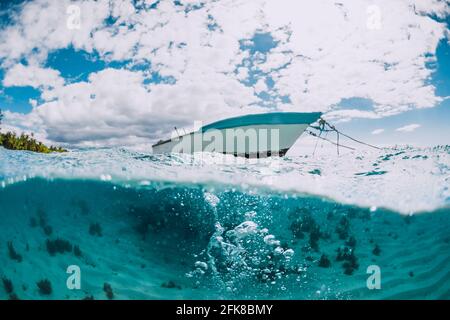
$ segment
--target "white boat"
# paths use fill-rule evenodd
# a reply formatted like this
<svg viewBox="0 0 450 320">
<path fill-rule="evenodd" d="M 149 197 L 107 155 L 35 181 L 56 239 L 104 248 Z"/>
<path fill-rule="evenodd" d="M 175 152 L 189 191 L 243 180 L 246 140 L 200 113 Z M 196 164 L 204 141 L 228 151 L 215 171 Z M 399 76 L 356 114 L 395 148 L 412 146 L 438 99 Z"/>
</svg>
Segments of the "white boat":
<svg viewBox="0 0 450 320">
<path fill-rule="evenodd" d="M 184 135 L 179 135 L 171 139 L 160 141 L 152 146 L 154 153 L 183 153 L 206 152 L 216 152 L 238 156 L 243 156 L 249 158 L 256 158 L 274 156 L 284 156 L 286 153 L 309 126 L 320 118 L 321 112 L 307 113 L 285 112 L 278 112 L 276 113 L 268 113 L 247 115 L 221 120 L 202 127 L 198 130 Z"/>
</svg>

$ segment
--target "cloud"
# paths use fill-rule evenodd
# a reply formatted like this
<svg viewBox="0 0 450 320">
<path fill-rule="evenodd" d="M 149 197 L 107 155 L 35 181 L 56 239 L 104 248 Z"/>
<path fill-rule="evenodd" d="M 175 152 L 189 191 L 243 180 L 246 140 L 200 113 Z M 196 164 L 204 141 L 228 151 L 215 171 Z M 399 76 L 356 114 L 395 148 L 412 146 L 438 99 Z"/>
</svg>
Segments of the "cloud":
<svg viewBox="0 0 450 320">
<path fill-rule="evenodd" d="M 36 107 L 38 103 L 37 100 L 33 99 L 29 99 L 29 103 L 32 107 L 32 108 Z"/>
<path fill-rule="evenodd" d="M 50 88 L 61 87 L 64 83 L 64 79 L 60 75 L 59 71 L 48 68 L 42 68 L 38 66 L 24 65 L 19 63 L 8 69 L 3 80 L 3 86 L 7 87 L 18 86 L 20 87 L 25 86 L 30 86 L 34 88 Z"/>
<path fill-rule="evenodd" d="M 386 130 L 381 128 L 380 129 L 376 129 L 371 132 L 372 135 L 377 135 L 382 133 Z"/>
<path fill-rule="evenodd" d="M 376 1 L 377 15 L 367 10 L 374 1 L 341 1 L 337 3 L 322 1 L 303 1 L 282 0 L 268 3 L 266 11 L 269 24 L 274 29 L 290 23 L 284 35 L 280 32 L 280 46 L 270 52 L 268 62 L 273 55 L 279 56 L 280 52 L 290 52 L 291 62 L 274 74 L 275 86 L 283 95 L 289 95 L 292 103 L 302 108 L 326 109 L 330 106 L 338 104 L 343 98 L 362 97 L 374 101 L 374 113 L 383 117 L 403 112 L 409 109 L 431 107 L 437 104 L 442 99 L 435 95 L 433 86 L 426 81 L 431 76 L 431 70 L 427 69 L 425 63 L 435 60 L 434 53 L 440 39 L 445 38 L 445 25 L 432 20 L 428 15 L 433 13 L 448 14 L 450 9 L 438 1 L 422 1 L 420 13 L 415 11 L 412 1 Z M 374 18 L 379 20 L 379 28 L 368 28 L 368 22 Z"/>
<path fill-rule="evenodd" d="M 205 81 L 193 81 L 202 75 L 195 75 L 194 79 L 188 75 L 175 86 L 167 84 L 151 85 L 144 85 L 144 73 L 120 69 L 109 68 L 90 75 L 88 81 L 69 84 L 53 90 L 46 91 L 41 95 L 45 102 L 32 110 L 29 114 L 16 117 L 16 124 L 19 117 L 26 127 L 44 127 L 50 140 L 79 145 L 103 145 L 137 143 L 151 139 L 155 140 L 170 133 L 174 126 L 181 127 L 192 125 L 192 121 L 214 119 L 227 112 L 231 115 L 241 112 L 240 108 L 242 100 L 248 105 L 255 99 L 251 88 L 241 86 L 238 81 L 219 74 L 215 78 L 205 77 Z M 256 106 L 251 112 L 262 112 Z M 238 109 L 231 113 L 228 109 Z"/>
<path fill-rule="evenodd" d="M 381 118 L 381 115 L 380 115 L 373 111 L 369 111 L 356 109 L 343 109 L 341 110 L 331 111 L 325 114 L 324 117 L 330 121 L 334 121 L 336 122 L 343 121 L 347 121 L 350 119 L 358 118 L 375 119 Z"/>
<path fill-rule="evenodd" d="M 254 87 L 255 88 L 255 92 L 258 94 L 262 93 L 263 91 L 267 91 L 267 89 L 268 89 L 264 79 L 259 79 L 256 83 Z"/>
<path fill-rule="evenodd" d="M 180 1 L 178 6 L 171 1 L 141 2 L 135 6 L 131 0 L 103 1 L 36 0 L 22 4 L 21 9 L 13 15 L 13 21 L 0 30 L 0 62 L 5 73 L 4 86 L 32 86 L 41 90 L 41 97 L 34 104 L 33 110 L 27 115 L 7 113 L 5 122 L 40 132 L 53 141 L 87 145 L 125 144 L 147 140 L 156 140 L 169 134 L 173 127 L 190 126 L 195 119 L 207 122 L 234 115 L 267 111 L 266 104 L 257 94 L 266 91 L 279 111 L 329 111 L 326 116 L 328 120 L 341 121 L 357 118 L 377 119 L 417 108 L 433 107 L 441 101 L 429 79 L 432 72 L 425 66 L 436 59 L 434 55 L 438 42 L 445 37 L 446 26 L 429 16 L 446 17 L 450 10 L 443 2 L 432 0 L 374 1 L 364 0 L 343 0 L 338 3 L 323 1 L 287 0 L 273 1 L 260 0 Z M 102 60 L 125 62 L 121 69 L 110 68 L 90 74 L 87 81 L 73 82 L 64 80 L 57 71 L 46 67 L 48 53 L 69 47 L 98 55 Z M 336 111 L 335 107 L 341 100 L 359 96 L 374 102 L 372 110 L 349 109 Z M 253 36 L 257 34 L 269 34 L 275 45 L 266 51 L 259 50 Z M 79 7 L 79 28 L 69 27 L 75 11 L 67 10 L 72 4 Z M 166 81 L 158 83 L 151 80 L 154 74 Z"/>
<path fill-rule="evenodd" d="M 401 132 L 412 132 L 421 127 L 421 125 L 419 124 L 410 124 L 396 129 L 396 131 Z"/>
<path fill-rule="evenodd" d="M 49 0 L 36 0 L 23 3 L 20 10 L 12 15 L 13 22 L 9 24 L 1 31 L 0 52 L 0 57 L 6 60 L 2 63 L 6 65 L 17 62 L 24 58 L 31 60 L 42 62 L 46 60 L 47 54 L 51 51 L 61 48 L 65 48 L 71 45 L 76 49 L 82 49 L 92 53 L 93 47 L 93 40 L 92 35 L 96 29 L 101 28 L 109 14 L 109 5 L 107 1 L 79 1 L 75 2 L 68 0 L 53 1 Z M 70 23 L 73 13 L 67 11 L 69 7 L 75 4 L 79 8 L 80 18 L 80 27 L 71 27 Z"/>
</svg>

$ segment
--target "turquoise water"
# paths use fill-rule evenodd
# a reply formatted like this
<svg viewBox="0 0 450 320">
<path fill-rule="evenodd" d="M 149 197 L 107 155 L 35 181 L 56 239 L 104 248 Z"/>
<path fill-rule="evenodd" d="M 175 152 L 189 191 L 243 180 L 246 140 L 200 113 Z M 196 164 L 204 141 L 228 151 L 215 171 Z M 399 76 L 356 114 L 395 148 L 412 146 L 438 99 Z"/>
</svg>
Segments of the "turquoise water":
<svg viewBox="0 0 450 320">
<path fill-rule="evenodd" d="M 419 149 L 406 147 L 395 151 L 349 153 L 339 156 L 297 156 L 278 159 L 246 160 L 212 154 L 159 156 L 125 149 L 90 149 L 55 155 L 43 155 L 0 149 L 0 277 L 11 280 L 14 295 L 0 284 L 0 298 L 43 299 L 106 299 L 105 282 L 112 288 L 114 299 L 356 299 L 450 299 L 450 147 Z M 67 267 L 72 265 L 80 267 L 81 289 L 71 290 L 67 286 Z M 381 273 L 381 288 L 369 290 L 367 267 L 377 265 Z M 51 294 L 39 290 L 36 283 L 45 278 L 51 283 Z"/>
</svg>

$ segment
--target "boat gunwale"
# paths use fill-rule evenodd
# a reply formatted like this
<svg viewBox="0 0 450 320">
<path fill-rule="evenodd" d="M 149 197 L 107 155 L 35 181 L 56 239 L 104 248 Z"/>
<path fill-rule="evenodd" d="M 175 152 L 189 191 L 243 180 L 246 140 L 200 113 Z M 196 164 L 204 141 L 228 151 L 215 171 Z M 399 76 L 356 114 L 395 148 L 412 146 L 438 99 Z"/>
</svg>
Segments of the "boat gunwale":
<svg viewBox="0 0 450 320">
<path fill-rule="evenodd" d="M 289 124 L 311 124 L 318 120 L 322 114 L 321 112 L 268 112 L 270 113 L 249 114 L 225 119 L 217 121 L 202 127 L 200 130 L 203 132 L 212 129 L 227 129 L 235 127 L 257 125 L 266 125 Z"/>
</svg>

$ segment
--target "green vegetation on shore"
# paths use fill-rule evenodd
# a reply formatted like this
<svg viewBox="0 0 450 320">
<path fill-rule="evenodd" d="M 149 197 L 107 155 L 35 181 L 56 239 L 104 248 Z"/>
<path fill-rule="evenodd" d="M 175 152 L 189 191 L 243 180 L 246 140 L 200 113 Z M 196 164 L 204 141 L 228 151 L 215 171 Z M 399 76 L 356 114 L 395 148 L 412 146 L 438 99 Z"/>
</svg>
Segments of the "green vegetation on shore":
<svg viewBox="0 0 450 320">
<path fill-rule="evenodd" d="M 0 132 L 0 145 L 7 149 L 14 150 L 24 150 L 42 153 L 61 152 L 65 152 L 68 151 L 60 147 L 56 147 L 52 146 L 49 147 L 38 141 L 34 139 L 33 134 L 30 135 L 22 133 L 21 135 L 17 135 L 16 133 L 8 131 L 9 132 L 3 133 Z M 0 108 L 0 125 L 3 118 L 3 114 Z"/>
</svg>

